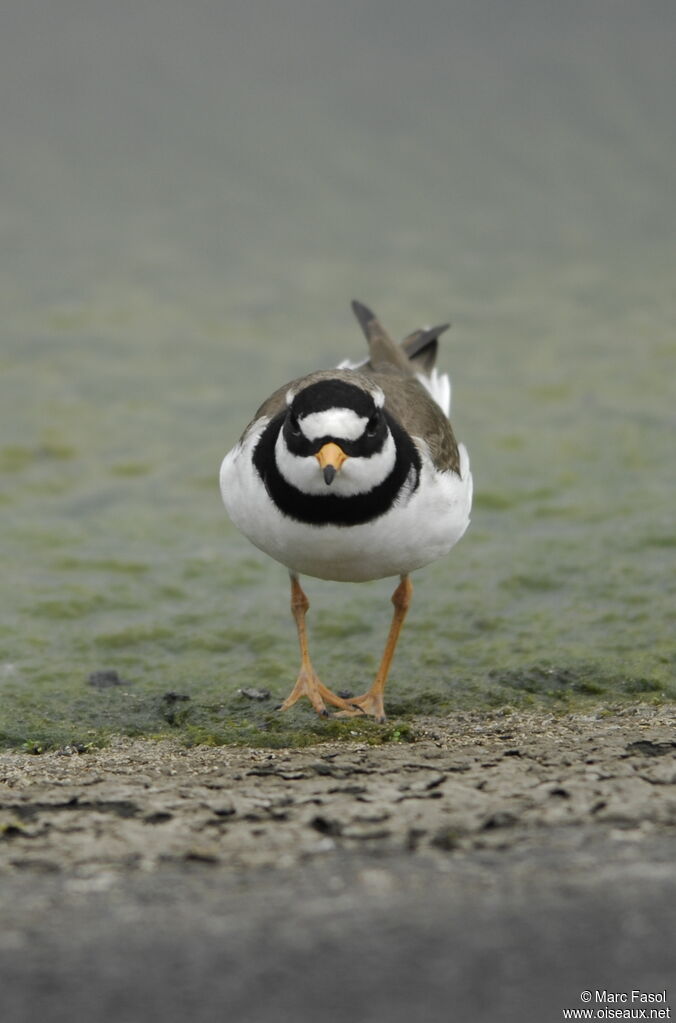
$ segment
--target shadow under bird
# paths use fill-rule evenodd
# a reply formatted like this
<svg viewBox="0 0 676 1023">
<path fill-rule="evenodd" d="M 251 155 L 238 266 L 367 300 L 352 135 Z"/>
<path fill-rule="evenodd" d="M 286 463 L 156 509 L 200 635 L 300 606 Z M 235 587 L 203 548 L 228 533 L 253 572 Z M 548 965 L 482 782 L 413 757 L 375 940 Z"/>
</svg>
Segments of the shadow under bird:
<svg viewBox="0 0 676 1023">
<path fill-rule="evenodd" d="M 472 497 L 472 481 L 467 450 L 456 440 L 449 421 L 451 390 L 449 377 L 435 368 L 439 336 L 449 325 L 417 330 L 398 345 L 390 338 L 372 311 L 357 301 L 351 305 L 368 343 L 369 357 L 361 363 L 342 362 L 336 369 L 316 371 L 282 386 L 263 403 L 233 449 L 224 458 L 220 472 L 221 495 L 231 520 L 254 545 L 289 569 L 291 584 L 291 607 L 298 633 L 302 663 L 296 683 L 280 709 L 286 710 L 305 695 L 319 714 L 326 715 L 328 703 L 338 716 L 371 715 L 378 721 L 385 721 L 384 690 L 396 645 L 412 596 L 411 572 L 448 553 L 468 528 Z M 300 575 L 353 583 L 399 575 L 400 581 L 392 596 L 394 615 L 375 681 L 363 695 L 343 699 L 320 681 L 309 656 L 306 621 L 309 603 L 298 579 Z"/>
</svg>

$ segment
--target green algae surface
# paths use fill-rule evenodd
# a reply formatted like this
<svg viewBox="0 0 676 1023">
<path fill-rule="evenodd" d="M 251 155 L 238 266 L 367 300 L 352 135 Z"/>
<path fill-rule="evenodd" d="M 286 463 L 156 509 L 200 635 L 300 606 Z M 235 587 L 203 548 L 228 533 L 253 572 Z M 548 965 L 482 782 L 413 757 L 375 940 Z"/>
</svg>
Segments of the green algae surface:
<svg viewBox="0 0 676 1023">
<path fill-rule="evenodd" d="M 338 11 L 308 19 L 296 3 L 257 22 L 255 4 L 233 15 L 225 36 L 216 11 L 181 27 L 178 5 L 151 26 L 113 9 L 82 14 L 88 53 L 57 18 L 40 34 L 21 10 L 3 34 L 0 76 L 8 109 L 2 149 L 8 168 L 1 206 L 10 244 L 0 275 L 4 314 L 0 350 L 0 745 L 31 750 L 105 742 L 110 734 L 180 736 L 187 742 L 290 744 L 359 735 L 367 741 L 402 741 L 414 734 L 415 716 L 464 707 L 593 705 L 621 700 L 674 700 L 674 470 L 676 225 L 670 175 L 676 156 L 670 97 L 675 86 L 666 10 L 637 24 L 601 24 L 592 10 L 548 25 L 537 10 L 503 20 L 501 38 L 485 33 L 471 6 L 459 20 L 430 5 L 431 23 L 401 13 L 373 34 Z M 217 485 L 219 463 L 265 395 L 297 374 L 363 354 L 363 341 L 348 309 L 352 297 L 368 302 L 398 337 L 424 322 L 453 320 L 439 362 L 453 374 L 453 426 L 469 448 L 475 480 L 473 525 L 449 557 L 416 574 L 414 599 L 387 686 L 391 725 L 317 719 L 301 705 L 282 717 L 273 710 L 294 684 L 298 656 L 285 570 L 251 548 L 224 516 Z M 364 691 L 375 672 L 388 627 L 393 581 L 346 586 L 307 579 L 311 649 L 319 675 L 336 690 Z M 105 43 L 110 34 L 133 41 L 123 70 Z M 99 688 L 88 680 L 100 671 L 116 672 L 119 684 Z M 40 72 L 27 79 L 22 53 L 29 42 Z M 44 84 L 57 71 L 70 102 Z M 264 702 L 240 694 L 251 687 L 271 692 Z M 256 60 L 242 46 L 255 38 Z"/>
</svg>

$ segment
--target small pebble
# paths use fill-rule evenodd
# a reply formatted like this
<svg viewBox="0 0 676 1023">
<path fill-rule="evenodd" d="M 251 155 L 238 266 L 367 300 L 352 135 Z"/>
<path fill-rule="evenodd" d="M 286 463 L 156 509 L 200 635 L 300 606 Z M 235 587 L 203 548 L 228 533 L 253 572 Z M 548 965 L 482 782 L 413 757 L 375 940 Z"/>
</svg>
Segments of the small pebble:
<svg viewBox="0 0 676 1023">
<path fill-rule="evenodd" d="M 248 688 L 241 688 L 237 690 L 238 695 L 242 696 L 248 699 L 256 701 L 264 701 L 270 699 L 271 695 L 270 691 L 266 689 Z"/>
</svg>

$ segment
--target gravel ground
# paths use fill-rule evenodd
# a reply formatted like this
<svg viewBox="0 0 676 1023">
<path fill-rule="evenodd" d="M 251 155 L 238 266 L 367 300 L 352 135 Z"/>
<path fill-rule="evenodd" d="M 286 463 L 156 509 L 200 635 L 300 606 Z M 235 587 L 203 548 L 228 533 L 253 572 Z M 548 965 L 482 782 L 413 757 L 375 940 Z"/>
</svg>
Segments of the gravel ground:
<svg viewBox="0 0 676 1023">
<path fill-rule="evenodd" d="M 467 714 L 419 722 L 419 741 L 378 746 L 331 744 L 295 751 L 181 747 L 170 743 L 123 741 L 91 753 L 5 754 L 0 758 L 0 982 L 4 1019 L 60 1021 L 86 1014 L 104 1022 L 165 1020 L 382 1020 L 559 1021 L 565 1008 L 582 1008 L 581 991 L 662 993 L 676 1002 L 676 741 L 674 708 L 634 708 L 591 715 Z"/>
</svg>

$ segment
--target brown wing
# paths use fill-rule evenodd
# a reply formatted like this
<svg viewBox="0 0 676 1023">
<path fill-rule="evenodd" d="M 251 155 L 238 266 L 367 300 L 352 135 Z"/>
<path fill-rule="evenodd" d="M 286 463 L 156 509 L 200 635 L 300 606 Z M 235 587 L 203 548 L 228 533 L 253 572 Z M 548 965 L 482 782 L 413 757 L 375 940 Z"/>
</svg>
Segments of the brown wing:
<svg viewBox="0 0 676 1023">
<path fill-rule="evenodd" d="M 261 418 L 266 417 L 271 419 L 284 409 L 286 405 L 285 395 L 290 384 L 288 384 L 278 389 L 268 398 L 260 406 L 251 420 L 247 425 L 240 438 L 240 443 L 243 442 L 249 432 L 252 428 Z"/>
<path fill-rule="evenodd" d="M 366 372 L 368 376 L 381 387 L 385 395 L 385 407 L 399 422 L 412 437 L 422 439 L 427 443 L 433 463 L 437 469 L 444 471 L 451 470 L 459 475 L 460 471 L 460 460 L 458 446 L 450 423 L 444 413 L 424 387 L 415 377 L 388 373 Z"/>
</svg>

